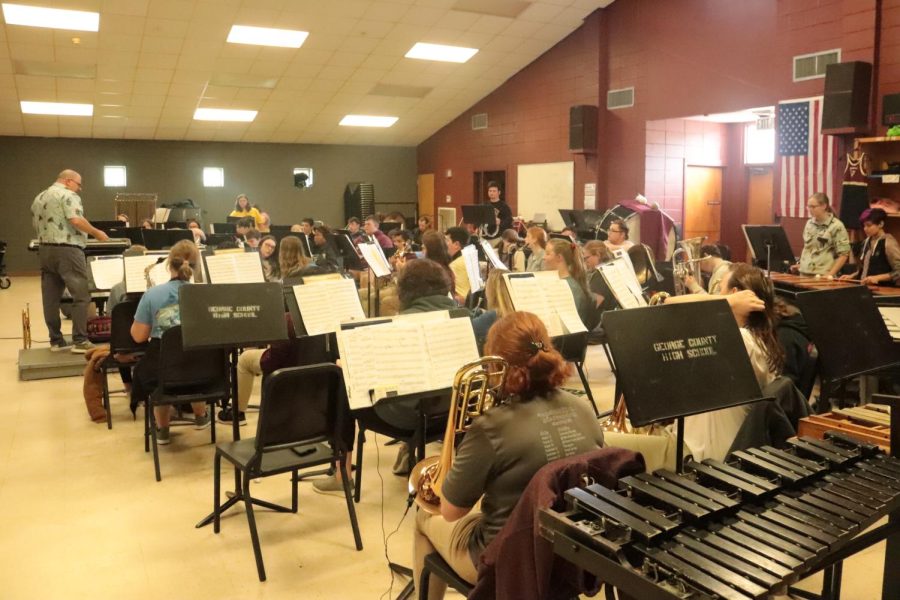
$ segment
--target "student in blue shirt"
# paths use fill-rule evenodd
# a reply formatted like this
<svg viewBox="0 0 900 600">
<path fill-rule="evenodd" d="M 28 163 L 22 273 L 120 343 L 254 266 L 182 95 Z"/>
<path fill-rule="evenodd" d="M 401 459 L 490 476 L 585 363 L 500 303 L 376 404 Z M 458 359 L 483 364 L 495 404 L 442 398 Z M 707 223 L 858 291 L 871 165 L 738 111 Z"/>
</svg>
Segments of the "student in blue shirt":
<svg viewBox="0 0 900 600">
<path fill-rule="evenodd" d="M 199 253 L 193 241 L 181 240 L 172 247 L 167 258 L 170 280 L 163 284 L 152 287 L 143 295 L 139 303 L 131 329 L 131 335 L 136 343 L 149 342 L 146 354 L 134 368 L 132 390 L 132 406 L 141 401 L 146 402 L 150 394 L 157 387 L 160 350 L 160 340 L 164 331 L 180 324 L 179 289 L 189 283 L 199 263 Z M 158 427 L 157 442 L 162 445 L 169 444 L 170 406 L 155 408 Z M 195 420 L 195 429 L 201 430 L 210 426 L 211 420 L 205 409 L 205 403 L 192 403 Z"/>
</svg>

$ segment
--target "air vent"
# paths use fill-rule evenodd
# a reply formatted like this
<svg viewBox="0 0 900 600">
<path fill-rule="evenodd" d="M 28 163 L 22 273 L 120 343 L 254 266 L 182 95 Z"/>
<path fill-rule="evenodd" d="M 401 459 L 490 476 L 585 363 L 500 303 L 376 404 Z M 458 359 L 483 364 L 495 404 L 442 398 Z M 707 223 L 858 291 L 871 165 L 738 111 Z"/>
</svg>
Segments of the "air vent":
<svg viewBox="0 0 900 600">
<path fill-rule="evenodd" d="M 520 0 L 491 0 L 489 3 L 482 0 L 459 0 L 450 7 L 453 10 L 500 17 L 515 18 L 527 8 L 531 5 L 531 2 Z"/>
<path fill-rule="evenodd" d="M 49 77 L 58 77 L 84 79 L 94 79 L 96 76 L 96 67 L 93 65 L 82 65 L 60 62 L 15 60 L 14 62 L 15 74 Z"/>
<path fill-rule="evenodd" d="M 479 113 L 481 114 L 476 114 L 471 117 L 471 126 L 472 130 L 480 130 L 488 128 L 488 117 L 487 113 Z"/>
<path fill-rule="evenodd" d="M 841 49 L 834 49 L 817 53 L 795 56 L 793 60 L 793 81 L 796 82 L 825 77 L 826 67 L 830 64 L 841 62 Z"/>
<path fill-rule="evenodd" d="M 611 110 L 630 107 L 634 106 L 634 87 L 611 90 L 607 91 L 607 109 Z"/>
</svg>

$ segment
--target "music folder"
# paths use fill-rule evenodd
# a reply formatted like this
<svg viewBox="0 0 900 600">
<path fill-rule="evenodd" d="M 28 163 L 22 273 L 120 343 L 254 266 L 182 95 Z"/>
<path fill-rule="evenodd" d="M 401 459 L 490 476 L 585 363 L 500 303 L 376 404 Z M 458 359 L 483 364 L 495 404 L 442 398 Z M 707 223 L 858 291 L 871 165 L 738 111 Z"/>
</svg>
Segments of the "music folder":
<svg viewBox="0 0 900 600">
<path fill-rule="evenodd" d="M 727 301 L 723 299 L 603 312 L 602 323 L 616 367 L 616 379 L 622 388 L 631 423 L 637 427 L 657 422 L 740 405 L 761 400 L 762 394 L 738 327 Z"/>
<path fill-rule="evenodd" d="M 206 252 L 202 254 L 206 272 L 209 277 L 209 282 L 214 284 L 235 283 L 260 283 L 265 281 L 260 255 L 256 252 L 247 252 L 239 250 L 235 252 L 219 251 L 212 253 Z"/>
<path fill-rule="evenodd" d="M 561 279 L 554 270 L 535 273 L 503 273 L 514 309 L 533 313 L 541 319 L 551 337 L 587 331 L 586 327 L 578 314 L 572 291 L 566 281 Z"/>
<path fill-rule="evenodd" d="M 179 298 L 184 349 L 259 346 L 288 339 L 282 284 L 272 283 L 217 284 L 203 285 L 185 285 L 180 288 Z"/>
<path fill-rule="evenodd" d="M 598 266 L 597 269 L 620 306 L 624 309 L 638 308 L 648 306 L 630 261 L 626 260 L 626 254 Z"/>
<path fill-rule="evenodd" d="M 312 278 L 304 278 L 303 284 L 292 286 L 293 293 L 306 335 L 310 336 L 337 332 L 342 322 L 353 320 L 365 320 L 365 316 L 354 280 L 339 277 L 335 280 L 316 280 Z"/>
<path fill-rule="evenodd" d="M 90 269 L 90 273 L 93 284 L 93 289 L 102 290 L 108 290 L 124 280 L 124 264 L 122 256 L 95 256 L 89 258 L 88 262 Z"/>
</svg>

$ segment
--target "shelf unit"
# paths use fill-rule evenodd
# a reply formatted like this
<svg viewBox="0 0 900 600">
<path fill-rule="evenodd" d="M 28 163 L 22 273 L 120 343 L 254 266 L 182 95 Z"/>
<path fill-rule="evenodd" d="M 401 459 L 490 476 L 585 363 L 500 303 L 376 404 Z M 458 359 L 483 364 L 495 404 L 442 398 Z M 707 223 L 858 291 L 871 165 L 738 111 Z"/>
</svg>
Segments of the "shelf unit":
<svg viewBox="0 0 900 600">
<path fill-rule="evenodd" d="M 877 137 L 857 138 L 861 151 L 867 155 L 868 160 L 867 167 L 869 171 L 878 171 L 886 169 L 889 163 L 900 163 L 900 136 L 896 137 Z M 885 182 L 877 177 L 869 177 L 869 198 L 889 198 L 900 203 L 900 182 Z M 885 225 L 885 230 L 900 239 L 900 215 L 888 215 L 889 217 Z"/>
</svg>

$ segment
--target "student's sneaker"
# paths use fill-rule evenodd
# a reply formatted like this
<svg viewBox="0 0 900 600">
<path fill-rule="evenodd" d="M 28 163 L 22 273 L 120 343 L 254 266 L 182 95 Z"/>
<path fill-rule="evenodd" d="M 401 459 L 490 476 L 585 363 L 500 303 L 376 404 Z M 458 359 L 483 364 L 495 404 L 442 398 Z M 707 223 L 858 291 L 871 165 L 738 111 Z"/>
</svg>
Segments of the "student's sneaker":
<svg viewBox="0 0 900 600">
<path fill-rule="evenodd" d="M 409 474 L 411 469 L 409 447 L 406 443 L 401 442 L 395 462 L 392 468 L 392 473 L 399 476 L 405 476 Z"/>
<path fill-rule="evenodd" d="M 157 429 L 157 445 L 166 445 L 170 444 L 170 427 L 161 427 Z"/>
<path fill-rule="evenodd" d="M 233 418 L 233 414 L 231 408 L 227 408 L 222 410 L 218 414 L 218 420 L 219 422 L 228 424 L 232 423 Z M 245 412 L 239 410 L 238 415 L 239 426 L 245 426 L 247 423 Z"/>
<path fill-rule="evenodd" d="M 326 478 L 313 481 L 313 490 L 319 493 L 330 495 L 339 495 L 343 496 L 344 490 L 342 481 L 337 478 L 335 474 Z M 351 491 L 354 489 L 354 482 L 352 476 L 349 482 Z"/>
<path fill-rule="evenodd" d="M 92 349 L 96 347 L 94 344 L 86 340 L 81 342 L 76 343 L 71 346 L 71 352 L 77 354 L 83 354 Z"/>
<path fill-rule="evenodd" d="M 194 422 L 194 426 L 195 430 L 202 430 L 208 428 L 211 424 L 211 419 L 208 411 L 199 417 L 195 415 Z"/>
<path fill-rule="evenodd" d="M 70 351 L 73 346 L 65 341 L 63 341 L 59 343 L 51 343 L 50 347 L 50 351 L 55 353 L 58 352 Z"/>
</svg>

